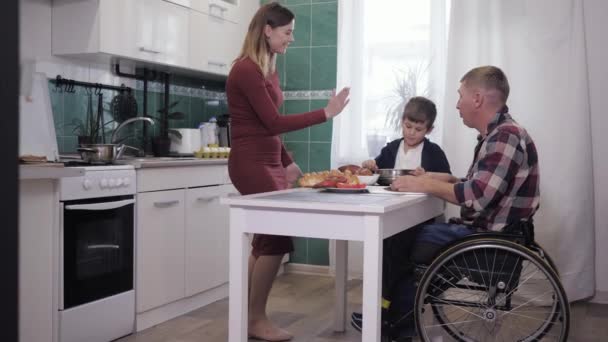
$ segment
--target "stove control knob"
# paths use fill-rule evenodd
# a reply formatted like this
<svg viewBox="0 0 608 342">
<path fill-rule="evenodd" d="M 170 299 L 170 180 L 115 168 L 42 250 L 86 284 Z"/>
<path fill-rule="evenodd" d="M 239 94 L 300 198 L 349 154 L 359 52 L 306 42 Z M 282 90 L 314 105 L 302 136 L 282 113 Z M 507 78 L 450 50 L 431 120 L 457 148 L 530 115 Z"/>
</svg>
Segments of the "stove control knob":
<svg viewBox="0 0 608 342">
<path fill-rule="evenodd" d="M 123 183 L 125 187 L 128 187 L 130 184 L 130 179 L 126 177 L 126 178 L 123 179 Z"/>
<path fill-rule="evenodd" d="M 108 180 L 104 178 L 105 179 L 100 180 L 100 188 L 103 189 L 107 187 L 108 187 Z"/>
<path fill-rule="evenodd" d="M 123 179 L 119 178 L 116 181 L 116 187 L 121 187 L 123 184 Z"/>
<path fill-rule="evenodd" d="M 116 182 L 115 179 L 111 178 L 110 180 L 109 178 L 108 184 L 109 188 L 114 188 L 116 186 Z"/>
<path fill-rule="evenodd" d="M 89 179 L 85 179 L 83 182 L 83 187 L 86 191 L 87 190 L 91 189 L 92 185 L 92 183 Z"/>
</svg>

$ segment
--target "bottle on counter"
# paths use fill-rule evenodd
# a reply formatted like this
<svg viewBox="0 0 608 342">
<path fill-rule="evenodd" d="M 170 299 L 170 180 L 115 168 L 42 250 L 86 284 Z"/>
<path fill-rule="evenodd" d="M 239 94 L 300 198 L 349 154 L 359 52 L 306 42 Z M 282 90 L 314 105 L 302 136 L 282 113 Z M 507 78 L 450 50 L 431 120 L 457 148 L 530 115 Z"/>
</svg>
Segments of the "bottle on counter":
<svg viewBox="0 0 608 342">
<path fill-rule="evenodd" d="M 215 117 L 211 117 L 207 125 L 207 133 L 208 145 L 211 146 L 219 146 L 218 129 L 217 120 Z"/>
</svg>

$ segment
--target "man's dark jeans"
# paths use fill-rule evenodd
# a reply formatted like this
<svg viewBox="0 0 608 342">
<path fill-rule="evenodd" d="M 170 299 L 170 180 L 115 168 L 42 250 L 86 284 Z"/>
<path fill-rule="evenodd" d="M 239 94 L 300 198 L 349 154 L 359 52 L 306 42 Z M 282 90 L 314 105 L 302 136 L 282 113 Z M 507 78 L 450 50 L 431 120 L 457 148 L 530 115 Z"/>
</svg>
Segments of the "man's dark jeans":
<svg viewBox="0 0 608 342">
<path fill-rule="evenodd" d="M 475 232 L 471 227 L 462 224 L 440 223 L 426 223 L 422 224 L 402 232 L 385 240 L 383 258 L 383 298 L 391 302 L 388 311 L 388 320 L 398 336 L 413 333 L 414 327 L 413 312 L 416 289 L 415 285 L 414 264 L 429 264 L 441 249 L 452 242 L 463 238 Z"/>
</svg>

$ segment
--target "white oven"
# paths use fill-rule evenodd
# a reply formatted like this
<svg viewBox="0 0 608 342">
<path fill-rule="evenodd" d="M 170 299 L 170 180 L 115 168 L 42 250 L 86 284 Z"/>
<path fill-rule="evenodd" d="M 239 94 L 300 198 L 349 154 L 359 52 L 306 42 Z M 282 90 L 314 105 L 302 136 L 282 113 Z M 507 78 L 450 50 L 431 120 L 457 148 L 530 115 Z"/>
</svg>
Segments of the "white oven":
<svg viewBox="0 0 608 342">
<path fill-rule="evenodd" d="M 105 166 L 85 167 L 85 176 L 62 179 L 60 183 L 61 217 L 59 248 L 59 341 L 64 342 L 108 342 L 133 332 L 135 320 L 134 257 L 135 170 L 130 166 L 109 165 Z"/>
</svg>

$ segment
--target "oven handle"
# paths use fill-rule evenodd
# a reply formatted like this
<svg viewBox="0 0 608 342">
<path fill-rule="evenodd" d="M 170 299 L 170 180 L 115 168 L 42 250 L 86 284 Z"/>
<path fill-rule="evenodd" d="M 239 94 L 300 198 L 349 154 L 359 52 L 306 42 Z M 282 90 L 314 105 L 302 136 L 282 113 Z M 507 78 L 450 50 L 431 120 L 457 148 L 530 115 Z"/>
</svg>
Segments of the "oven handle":
<svg viewBox="0 0 608 342">
<path fill-rule="evenodd" d="M 126 200 L 110 202 L 96 203 L 88 204 L 84 204 L 66 205 L 65 208 L 67 210 L 105 210 L 114 209 L 126 206 L 135 203 L 135 199 L 130 199 Z"/>
</svg>

